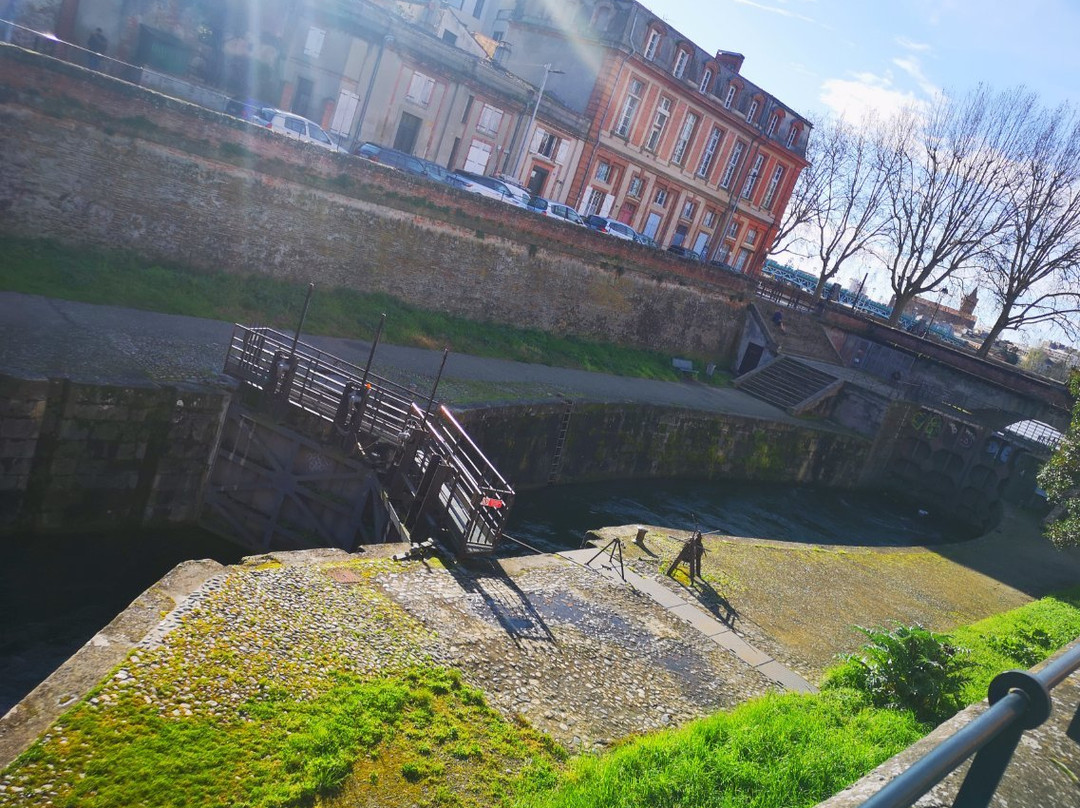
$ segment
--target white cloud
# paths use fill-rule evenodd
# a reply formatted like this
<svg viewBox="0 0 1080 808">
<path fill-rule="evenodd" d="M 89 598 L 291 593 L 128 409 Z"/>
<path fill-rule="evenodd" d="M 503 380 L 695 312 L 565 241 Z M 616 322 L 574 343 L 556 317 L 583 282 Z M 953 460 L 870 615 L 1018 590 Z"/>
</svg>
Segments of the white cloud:
<svg viewBox="0 0 1080 808">
<path fill-rule="evenodd" d="M 918 106 L 924 103 L 914 93 L 896 88 L 890 76 L 879 76 L 869 73 L 859 73 L 851 79 L 829 79 L 822 83 L 820 99 L 823 104 L 836 114 L 849 120 L 860 120 L 868 114 L 874 113 L 881 117 L 889 117 L 912 105 Z"/>
<path fill-rule="evenodd" d="M 750 0 L 733 0 L 734 3 L 747 6 L 778 15 L 792 18 L 807 22 L 815 22 L 812 18 L 796 12 L 782 6 L 768 5 Z"/>
<path fill-rule="evenodd" d="M 904 36 L 898 36 L 893 39 L 895 43 L 906 50 L 918 52 L 929 52 L 931 49 L 931 45 L 914 41 Z"/>
<path fill-rule="evenodd" d="M 920 88 L 927 96 L 934 97 L 941 94 L 941 89 L 928 78 L 923 71 L 922 66 L 918 59 L 914 57 L 900 58 L 899 57 L 892 60 L 893 64 L 909 75 L 918 84 Z"/>
</svg>

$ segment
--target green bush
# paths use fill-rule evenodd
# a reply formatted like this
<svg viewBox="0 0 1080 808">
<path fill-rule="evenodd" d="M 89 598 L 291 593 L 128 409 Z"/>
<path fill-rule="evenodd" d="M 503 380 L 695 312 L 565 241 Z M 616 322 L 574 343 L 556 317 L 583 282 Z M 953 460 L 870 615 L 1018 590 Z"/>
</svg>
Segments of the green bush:
<svg viewBox="0 0 1080 808">
<path fill-rule="evenodd" d="M 965 671 L 968 666 L 967 651 L 951 644 L 947 635 L 937 634 L 917 625 L 895 627 L 891 630 L 855 627 L 870 640 L 857 654 L 845 656 L 843 664 L 827 673 L 823 688 L 852 688 L 864 692 L 876 707 L 910 710 L 920 722 L 940 723 L 964 706 L 962 698 L 965 682 Z"/>
</svg>

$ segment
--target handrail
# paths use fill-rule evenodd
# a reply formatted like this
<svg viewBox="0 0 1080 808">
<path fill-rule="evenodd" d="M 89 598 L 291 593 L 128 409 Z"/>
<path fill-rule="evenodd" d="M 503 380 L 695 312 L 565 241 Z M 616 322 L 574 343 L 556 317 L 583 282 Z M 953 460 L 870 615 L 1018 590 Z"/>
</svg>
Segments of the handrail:
<svg viewBox="0 0 1080 808">
<path fill-rule="evenodd" d="M 953 803 L 954 808 L 984 808 L 988 805 L 1024 731 L 1041 725 L 1050 715 L 1052 702 L 1050 691 L 1080 668 L 1080 642 L 1070 650 L 1053 660 L 1037 673 L 1015 670 L 1007 671 L 994 678 L 988 689 L 989 708 L 935 748 L 862 804 L 862 808 L 907 808 L 973 755 L 975 756 Z"/>
</svg>

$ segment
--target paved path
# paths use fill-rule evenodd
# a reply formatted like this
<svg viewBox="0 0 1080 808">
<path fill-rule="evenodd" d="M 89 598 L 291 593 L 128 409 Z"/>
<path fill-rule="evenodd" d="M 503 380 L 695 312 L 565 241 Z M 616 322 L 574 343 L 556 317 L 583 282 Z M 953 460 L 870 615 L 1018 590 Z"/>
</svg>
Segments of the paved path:
<svg viewBox="0 0 1080 808">
<path fill-rule="evenodd" d="M 727 624 L 713 616 L 696 603 L 685 598 L 655 579 L 644 577 L 624 568 L 620 571 L 602 549 L 591 547 L 578 550 L 561 552 L 557 555 L 599 571 L 607 577 L 617 582 L 624 582 L 655 601 L 658 605 L 699 631 L 720 647 L 729 651 L 748 665 L 788 690 L 803 693 L 814 693 L 818 690 L 800 675 L 748 643 Z"/>
<path fill-rule="evenodd" d="M 233 326 L 227 322 L 76 302 L 0 291 L 0 371 L 28 378 L 66 377 L 79 381 L 172 383 L 179 381 L 212 381 L 220 375 Z M 649 403 L 736 414 L 741 416 L 792 422 L 784 412 L 733 388 L 719 388 L 695 382 L 670 382 L 640 379 L 451 353 L 437 397 L 454 405 L 465 399 L 477 403 L 474 384 L 491 385 L 487 394 L 497 400 L 504 392 L 509 399 L 546 400 L 567 396 L 579 401 Z M 419 392 L 428 392 L 440 365 L 441 352 L 383 344 L 377 349 L 374 371 L 397 381 L 409 380 Z M 303 335 L 304 341 L 362 366 L 367 360 L 371 344 L 365 341 Z"/>
</svg>

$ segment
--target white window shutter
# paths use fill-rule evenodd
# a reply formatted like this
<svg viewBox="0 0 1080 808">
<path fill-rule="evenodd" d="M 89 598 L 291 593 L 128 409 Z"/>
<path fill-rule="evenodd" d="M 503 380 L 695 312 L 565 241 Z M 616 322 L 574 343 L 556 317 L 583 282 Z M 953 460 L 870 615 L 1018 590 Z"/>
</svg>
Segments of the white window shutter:
<svg viewBox="0 0 1080 808">
<path fill-rule="evenodd" d="M 569 143 L 565 140 L 561 140 L 558 149 L 555 162 L 560 164 L 564 164 L 566 159 Z"/>
<path fill-rule="evenodd" d="M 546 132 L 538 126 L 534 131 L 529 150 L 533 153 L 538 152 L 542 140 Z"/>
<path fill-rule="evenodd" d="M 610 194 L 605 194 L 604 200 L 601 206 L 599 215 L 607 217 L 610 212 L 614 202 L 614 196 Z"/>
</svg>

